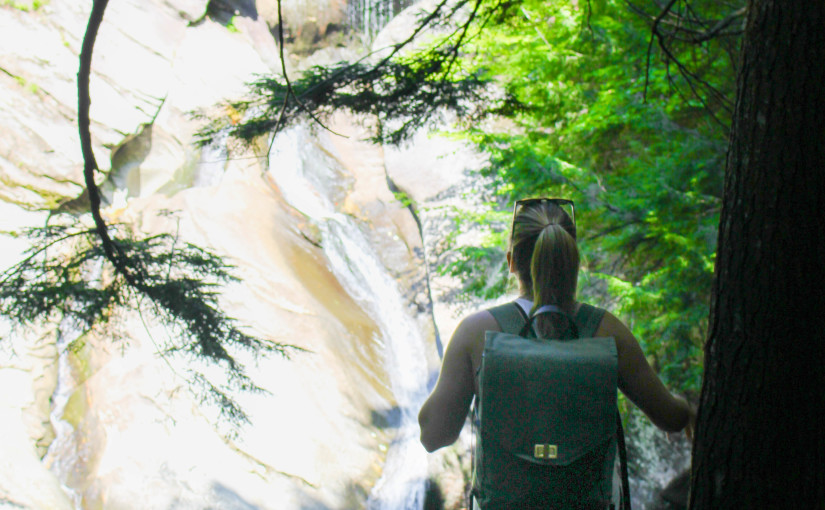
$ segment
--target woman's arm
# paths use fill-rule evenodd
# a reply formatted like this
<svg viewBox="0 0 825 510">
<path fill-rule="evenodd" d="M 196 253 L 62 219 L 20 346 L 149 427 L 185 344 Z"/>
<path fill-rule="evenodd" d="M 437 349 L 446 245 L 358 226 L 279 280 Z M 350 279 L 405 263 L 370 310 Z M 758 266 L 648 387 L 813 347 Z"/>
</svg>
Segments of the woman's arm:
<svg viewBox="0 0 825 510">
<path fill-rule="evenodd" d="M 474 379 L 472 359 L 473 350 L 483 348 L 484 332 L 490 329 L 498 329 L 497 324 L 489 312 L 483 311 L 466 318 L 459 324 L 448 345 L 443 360 L 440 374 L 435 388 L 423 405 L 418 416 L 421 432 L 420 439 L 426 450 L 430 452 L 453 443 L 458 437 L 466 419 L 474 393 Z"/>
<path fill-rule="evenodd" d="M 695 422 L 695 411 L 685 399 L 672 395 L 665 387 L 646 359 L 636 338 L 622 322 L 607 311 L 598 330 L 597 336 L 613 336 L 616 342 L 618 357 L 619 387 L 624 394 L 645 413 L 656 426 L 668 432 L 675 432 L 686 428 L 688 434 L 692 436 L 692 429 Z"/>
</svg>

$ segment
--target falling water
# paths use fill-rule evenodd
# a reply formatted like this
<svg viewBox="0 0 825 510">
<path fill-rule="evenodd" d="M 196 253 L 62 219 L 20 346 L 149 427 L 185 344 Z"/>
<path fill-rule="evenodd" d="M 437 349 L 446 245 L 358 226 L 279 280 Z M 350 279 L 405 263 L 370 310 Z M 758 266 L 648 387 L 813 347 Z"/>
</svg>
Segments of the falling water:
<svg viewBox="0 0 825 510">
<path fill-rule="evenodd" d="M 58 365 L 57 384 L 51 399 L 52 403 L 50 414 L 50 421 L 55 435 L 43 460 L 45 465 L 56 475 L 61 482 L 62 488 L 72 501 L 77 510 L 82 509 L 81 496 L 70 486 L 72 476 L 82 461 L 83 455 L 78 450 L 74 426 L 63 418 L 70 398 L 77 386 L 69 360 L 70 345 L 81 335 L 81 330 L 70 318 L 64 318 L 59 324 L 56 344 L 58 352 Z"/>
<path fill-rule="evenodd" d="M 337 184 L 338 163 L 317 146 L 306 128 L 297 127 L 277 135 L 270 154 L 270 170 L 286 201 L 313 221 L 321 232 L 323 248 L 331 269 L 347 292 L 363 307 L 379 326 L 386 369 L 390 379 L 390 385 L 400 411 L 400 421 L 396 436 L 387 453 L 382 475 L 369 498 L 368 505 L 371 510 L 419 510 L 423 504 L 427 462 L 426 453 L 418 442 L 417 410 L 426 396 L 427 369 L 425 363 L 424 342 L 418 326 L 406 311 L 406 304 L 395 282 L 384 266 L 354 219 L 335 210 L 331 196 Z"/>
<path fill-rule="evenodd" d="M 414 3 L 414 0 L 348 0 L 346 9 L 347 21 L 350 27 L 363 33 L 368 40 L 373 40 L 380 30 L 385 26 L 399 13 L 405 8 Z"/>
<path fill-rule="evenodd" d="M 71 397 L 77 388 L 77 381 L 69 359 L 72 344 L 84 333 L 82 326 L 70 316 L 66 314 L 60 322 L 58 327 L 56 345 L 58 352 L 57 384 L 51 398 L 50 420 L 55 435 L 42 462 L 61 480 L 62 488 L 72 501 L 76 510 L 82 510 L 82 495 L 74 488 L 77 479 L 83 476 L 89 455 L 87 442 L 79 439 L 74 425 L 65 419 L 66 411 Z M 85 270 L 88 280 L 94 283 L 99 282 L 103 269 L 103 261 L 101 260 Z"/>
</svg>

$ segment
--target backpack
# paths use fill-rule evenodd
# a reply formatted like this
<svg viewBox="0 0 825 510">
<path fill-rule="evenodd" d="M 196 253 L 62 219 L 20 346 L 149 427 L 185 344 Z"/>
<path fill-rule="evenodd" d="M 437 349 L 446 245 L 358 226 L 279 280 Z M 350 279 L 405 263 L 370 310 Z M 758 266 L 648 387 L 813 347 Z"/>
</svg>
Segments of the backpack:
<svg viewBox="0 0 825 510">
<path fill-rule="evenodd" d="M 484 352 L 479 370 L 479 387 L 473 413 L 476 443 L 473 452 L 473 493 L 478 508 L 499 510 L 508 509 L 615 509 L 611 503 L 615 455 L 618 444 L 622 461 L 622 508 L 630 510 L 621 418 L 617 408 L 617 354 L 614 338 L 593 338 L 605 311 L 583 303 L 573 319 L 554 306 L 543 306 L 529 319 L 516 303 L 509 303 L 489 310 L 500 325 L 502 332 L 486 331 Z M 567 318 L 569 339 L 537 339 L 531 327 L 534 318 L 540 313 L 557 313 Z"/>
</svg>

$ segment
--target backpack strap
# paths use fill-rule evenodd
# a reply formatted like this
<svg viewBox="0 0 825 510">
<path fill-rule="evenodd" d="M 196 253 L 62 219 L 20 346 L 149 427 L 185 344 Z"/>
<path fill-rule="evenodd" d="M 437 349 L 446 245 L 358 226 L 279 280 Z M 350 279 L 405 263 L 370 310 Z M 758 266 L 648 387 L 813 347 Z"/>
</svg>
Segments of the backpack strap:
<svg viewBox="0 0 825 510">
<path fill-rule="evenodd" d="M 510 302 L 488 309 L 495 319 L 504 333 L 518 334 L 528 319 L 528 318 L 520 306 L 514 302 Z M 579 337 L 593 337 L 600 324 L 606 310 L 604 310 L 585 303 L 581 303 L 578 311 L 575 316 L 574 320 L 579 332 Z"/>
<path fill-rule="evenodd" d="M 631 505 L 629 483 L 629 478 L 626 447 L 623 427 L 621 415 L 617 408 L 617 446 L 620 462 L 621 482 L 622 484 L 621 491 L 620 510 L 631 510 Z"/>
<path fill-rule="evenodd" d="M 578 311 L 575 317 L 575 321 L 579 329 L 580 337 L 594 337 L 605 313 L 605 310 L 593 306 L 585 303 L 581 303 Z"/>
<path fill-rule="evenodd" d="M 527 320 L 526 315 L 520 306 L 515 302 L 511 302 L 488 309 L 489 312 L 491 313 L 501 329 L 504 333 L 518 334 Z"/>
</svg>

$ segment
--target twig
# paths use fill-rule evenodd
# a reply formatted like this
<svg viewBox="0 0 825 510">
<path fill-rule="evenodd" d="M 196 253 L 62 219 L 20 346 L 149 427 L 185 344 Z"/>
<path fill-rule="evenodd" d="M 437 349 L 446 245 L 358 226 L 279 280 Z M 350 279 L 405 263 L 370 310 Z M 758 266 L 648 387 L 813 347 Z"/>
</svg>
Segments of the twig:
<svg viewBox="0 0 825 510">
<path fill-rule="evenodd" d="M 272 132 L 273 133 L 267 154 L 267 166 L 269 166 L 269 156 L 276 136 L 284 120 L 290 96 L 294 98 L 299 107 L 306 112 L 311 119 L 328 131 L 339 136 L 346 138 L 348 137 L 334 131 L 328 127 L 322 122 L 303 104 L 295 93 L 288 75 L 286 67 L 284 50 L 285 44 L 285 40 L 283 32 L 283 27 L 282 4 L 281 0 L 277 0 L 278 18 L 279 56 L 281 64 L 282 72 L 287 88 L 277 122 Z"/>
<path fill-rule="evenodd" d="M 741 31 L 725 33 L 721 32 L 732 24 L 736 19 L 745 15 L 747 11 L 747 7 L 742 7 L 721 20 L 714 26 L 708 30 L 699 34 L 695 37 L 688 40 L 690 43 L 698 44 L 709 40 L 717 36 L 730 35 L 737 35 L 742 33 Z"/>
<path fill-rule="evenodd" d="M 82 235 L 87 235 L 98 232 L 96 229 L 88 229 L 81 231 L 70 233 L 52 241 L 32 252 L 25 258 L 7 270 L 0 274 L 2 276 L 2 280 L 0 280 L 0 284 L 5 283 L 11 275 L 16 273 L 27 263 L 33 259 L 38 255 L 58 243 L 70 238 Z"/>
<path fill-rule="evenodd" d="M 646 102 L 647 93 L 649 82 L 650 60 L 652 51 L 653 41 L 657 33 L 657 28 L 662 19 L 665 17 L 677 0 L 670 0 L 669 4 L 665 7 L 655 19 L 652 26 L 650 38 L 647 51 L 647 58 L 644 89 L 643 96 L 643 101 Z"/>
</svg>

